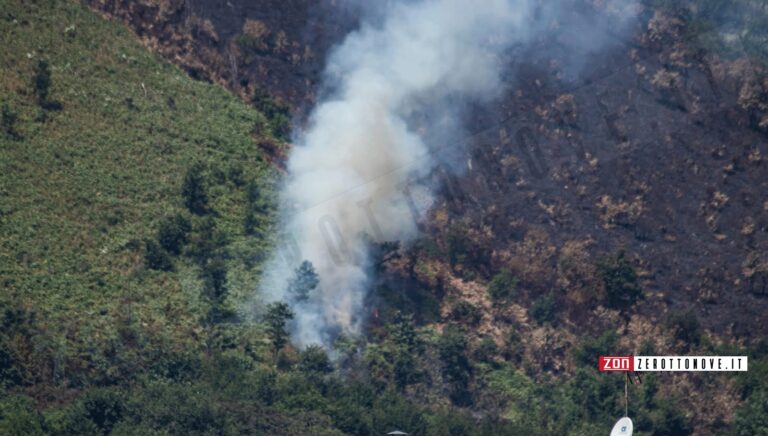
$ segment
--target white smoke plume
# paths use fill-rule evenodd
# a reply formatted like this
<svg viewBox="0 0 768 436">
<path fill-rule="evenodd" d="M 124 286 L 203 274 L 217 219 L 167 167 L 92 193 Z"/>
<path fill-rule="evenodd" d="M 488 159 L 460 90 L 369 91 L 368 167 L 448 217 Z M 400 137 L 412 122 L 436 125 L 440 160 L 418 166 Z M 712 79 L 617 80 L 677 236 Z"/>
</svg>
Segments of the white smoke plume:
<svg viewBox="0 0 768 436">
<path fill-rule="evenodd" d="M 316 343 L 328 345 L 337 334 L 355 335 L 361 331 L 370 268 L 369 241 L 406 241 L 416 236 L 416 217 L 430 204 L 424 201 L 418 211 L 402 189 L 407 181 L 420 179 L 435 166 L 426 144 L 440 153 L 440 139 L 445 138 L 445 128 L 461 124 L 446 102 L 489 100 L 502 93 L 500 55 L 512 45 L 525 42 L 533 32 L 535 2 L 527 0 L 427 0 L 391 2 L 378 11 L 376 20 L 365 22 L 345 39 L 329 58 L 325 72 L 335 91 L 312 111 L 306 128 L 295 135 L 295 145 L 288 163 L 288 176 L 282 193 L 285 239 L 280 251 L 290 256 L 276 256 L 269 262 L 260 290 L 270 300 L 284 299 L 287 283 L 298 263 L 305 259 L 313 262 L 321 281 L 308 302 L 295 303 L 294 341 L 300 346 Z M 414 114 L 426 115 L 432 125 L 411 126 Z M 410 186 L 428 199 L 429 186 Z"/>
</svg>

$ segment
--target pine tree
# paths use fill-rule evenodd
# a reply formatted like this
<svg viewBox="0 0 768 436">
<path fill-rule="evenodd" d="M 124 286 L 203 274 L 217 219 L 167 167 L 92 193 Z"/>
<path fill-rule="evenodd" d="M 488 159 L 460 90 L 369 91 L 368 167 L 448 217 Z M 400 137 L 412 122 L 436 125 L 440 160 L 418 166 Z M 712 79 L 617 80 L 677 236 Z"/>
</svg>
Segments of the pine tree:
<svg viewBox="0 0 768 436">
<path fill-rule="evenodd" d="M 267 308 L 267 312 L 264 319 L 267 325 L 267 331 L 275 353 L 281 350 L 288 343 L 288 333 L 286 329 L 287 321 L 293 319 L 294 315 L 287 304 L 282 302 L 277 302 L 270 304 Z"/>
<path fill-rule="evenodd" d="M 288 289 L 288 296 L 293 301 L 300 302 L 307 301 L 309 298 L 310 292 L 318 286 L 319 282 L 318 274 L 316 272 L 311 262 L 306 260 L 295 270 L 294 277 L 289 284 Z"/>
</svg>

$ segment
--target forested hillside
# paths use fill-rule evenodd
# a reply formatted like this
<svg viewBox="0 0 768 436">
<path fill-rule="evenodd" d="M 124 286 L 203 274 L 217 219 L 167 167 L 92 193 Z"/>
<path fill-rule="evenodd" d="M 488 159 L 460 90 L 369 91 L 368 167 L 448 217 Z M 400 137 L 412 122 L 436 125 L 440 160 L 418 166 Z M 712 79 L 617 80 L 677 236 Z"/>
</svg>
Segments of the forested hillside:
<svg viewBox="0 0 768 436">
<path fill-rule="evenodd" d="M 0 434 L 346 434 L 379 435 L 399 428 L 413 435 L 480 434 L 605 434 L 624 411 L 624 375 L 597 373 L 596 360 L 601 353 L 750 355 L 749 373 L 649 374 L 630 388 L 629 410 L 639 435 L 768 434 L 768 344 L 766 332 L 766 125 L 768 87 L 760 26 L 742 17 L 752 2 L 739 2 L 742 20 L 713 21 L 721 9 L 649 3 L 640 26 L 644 33 L 588 67 L 580 83 L 549 81 L 557 62 L 514 63 L 517 79 L 497 107 L 472 113 L 467 152 L 469 170 L 445 183 L 417 241 L 377 245 L 373 289 L 365 307 L 366 329 L 359 337 L 338 336 L 332 348 L 294 346 L 289 337 L 293 315 L 286 304 L 270 303 L 256 289 L 276 242 L 277 190 L 283 176 L 291 116 L 298 125 L 315 95 L 324 54 L 355 24 L 354 11 L 334 2 L 217 5 L 213 2 L 141 1 L 0 0 Z M 310 262 L 297 269 L 289 290 L 302 298 L 318 284 Z M 726 24 L 744 29 L 739 53 L 733 54 Z"/>
</svg>

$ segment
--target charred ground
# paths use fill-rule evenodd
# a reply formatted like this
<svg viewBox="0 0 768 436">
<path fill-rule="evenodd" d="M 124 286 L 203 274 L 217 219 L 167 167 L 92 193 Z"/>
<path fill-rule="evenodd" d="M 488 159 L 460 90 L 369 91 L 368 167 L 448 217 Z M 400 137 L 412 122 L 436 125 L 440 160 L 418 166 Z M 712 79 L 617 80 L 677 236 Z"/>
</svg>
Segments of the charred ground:
<svg viewBox="0 0 768 436">
<path fill-rule="evenodd" d="M 593 434 L 620 411 L 621 382 L 594 374 L 596 353 L 745 353 L 753 357 L 755 370 L 745 377 L 653 376 L 635 392 L 638 429 L 653 434 L 719 434 L 731 428 L 750 434 L 765 424 L 764 354 L 768 312 L 768 162 L 768 81 L 763 59 L 746 38 L 735 53 L 711 41 L 732 30 L 720 23 L 702 27 L 706 15 L 682 5 L 648 4 L 637 27 L 598 53 L 585 53 L 578 69 L 567 68 L 556 38 L 534 42 L 528 52 L 509 52 L 506 96 L 490 106 L 468 108 L 467 135 L 458 139 L 461 168 L 437 169 L 432 176 L 443 188 L 423 228 L 423 236 L 411 247 L 382 246 L 377 285 L 371 297 L 368 336 L 364 342 L 340 341 L 337 352 L 345 382 L 330 379 L 322 355 L 287 348 L 271 354 L 259 327 L 228 321 L 210 322 L 207 302 L 187 303 L 189 290 L 204 289 L 222 271 L 184 251 L 170 261 L 177 271 L 142 273 L 146 251 L 140 241 L 121 248 L 121 260 L 130 266 L 131 293 L 120 290 L 129 279 L 111 276 L 119 304 L 109 314 L 119 320 L 113 339 L 83 344 L 80 324 L 68 324 L 62 341 L 35 347 L 36 338 L 54 338 L 57 324 L 33 319 L 34 304 L 25 296 L 14 310 L 5 308 L 4 385 L 35 400 L 36 408 L 7 396 L 0 411 L 9 423 L 39 422 L 48 433 L 81 427 L 108 433 L 117 421 L 124 430 L 229 431 L 363 433 L 386 426 L 407 426 L 414 432 L 528 431 L 532 428 Z M 358 11 L 347 2 L 162 0 L 86 0 L 88 7 L 127 25 L 144 45 L 177 65 L 193 78 L 222 85 L 267 116 L 252 115 L 259 128 L 231 140 L 258 146 L 279 166 L 290 120 L 301 123 L 321 89 L 323 62 L 331 47 L 356 25 Z M 216 210 L 209 219 L 192 215 L 192 240 L 221 254 L 232 301 L 251 284 L 267 246 L 249 250 L 269 224 L 258 220 L 255 234 L 243 234 L 233 216 L 271 213 L 262 196 L 239 183 L 234 163 L 198 149 L 178 162 L 180 172 L 202 156 Z M 181 395 L 189 398 L 177 415 L 160 404 Z M 167 186 L 156 207 L 179 202 L 167 199 L 177 183 L 158 176 Z M 158 208 L 140 236 L 152 237 L 163 213 Z M 22 252 L 19 270 L 8 271 L 13 283 L 32 267 Z M 174 87 L 156 99 L 175 112 Z M 138 94 L 126 97 L 125 111 L 143 110 Z M 501 427 L 472 428 L 469 423 L 480 416 Z M 35 20 L 19 6 L 5 18 Z M 160 129 L 173 145 L 180 127 Z M 427 407 L 431 414 L 418 415 L 407 400 Z M 15 78 L 7 87 L 28 100 Z M 116 387 L 141 384 L 125 397 Z M 217 143 L 209 133 L 189 140 Z M 75 264 L 73 277 L 93 275 Z M 32 115 L 23 115 L 19 125 L 33 126 Z M 222 231 L 205 233 L 210 220 Z M 184 382 L 194 387 L 194 396 L 180 387 Z M 130 372 L 139 367 L 150 381 Z M 19 130 L 31 138 L 31 126 Z"/>
</svg>

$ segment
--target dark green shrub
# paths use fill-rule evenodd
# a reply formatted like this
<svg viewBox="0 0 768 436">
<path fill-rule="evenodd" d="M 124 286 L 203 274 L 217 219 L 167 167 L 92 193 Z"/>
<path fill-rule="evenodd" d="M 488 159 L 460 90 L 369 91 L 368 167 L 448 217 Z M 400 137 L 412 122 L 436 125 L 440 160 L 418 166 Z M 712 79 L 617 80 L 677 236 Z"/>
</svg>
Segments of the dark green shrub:
<svg viewBox="0 0 768 436">
<path fill-rule="evenodd" d="M 215 304 L 219 304 L 225 299 L 227 292 L 227 271 L 226 264 L 221 258 L 216 258 L 209 261 L 202 269 L 201 274 L 204 284 L 203 291 L 206 298 L 211 302 Z"/>
<path fill-rule="evenodd" d="M 125 412 L 125 399 L 120 393 L 113 390 L 102 389 L 89 391 L 83 399 L 82 403 L 88 418 L 98 426 L 102 430 L 103 434 L 108 434 L 117 422 L 121 420 Z"/>
<path fill-rule="evenodd" d="M 180 382 L 193 380 L 201 376 L 202 366 L 201 358 L 192 352 L 180 352 L 170 351 L 162 353 L 154 359 L 150 372 L 154 377 L 166 378 L 173 381 Z"/>
<path fill-rule="evenodd" d="M 33 80 L 33 85 L 40 107 L 46 110 L 60 110 L 62 107 L 61 103 L 49 99 L 51 80 L 51 74 L 48 62 L 44 60 L 39 60 L 35 68 L 35 74 Z"/>
<path fill-rule="evenodd" d="M 199 222 L 191 235 L 186 254 L 194 260 L 202 269 L 208 263 L 210 259 L 218 257 L 223 258 L 227 257 L 226 247 L 229 242 L 225 233 L 217 229 L 216 222 L 212 217 L 208 216 Z"/>
<path fill-rule="evenodd" d="M 233 163 L 228 168 L 227 175 L 227 179 L 233 183 L 237 187 L 241 187 L 245 182 L 244 174 L 244 170 L 242 164 L 238 163 Z"/>
<path fill-rule="evenodd" d="M 2 109 L 0 120 L 0 126 L 5 134 L 9 139 L 15 140 L 19 140 L 23 139 L 22 135 L 16 130 L 17 114 L 11 110 L 7 104 L 3 104 Z"/>
<path fill-rule="evenodd" d="M 26 397 L 14 395 L 7 395 L 0 399 L 0 434 L 7 435 L 43 435 L 42 418 L 35 409 L 32 400 Z"/>
<path fill-rule="evenodd" d="M 485 362 L 492 362 L 494 357 L 498 352 L 498 347 L 495 342 L 491 337 L 484 337 L 480 342 L 474 352 L 474 356 L 478 361 Z"/>
<path fill-rule="evenodd" d="M 290 132 L 290 124 L 291 120 L 290 113 L 288 106 L 278 103 L 267 93 L 261 89 L 257 89 L 252 98 L 252 103 L 255 108 L 267 117 L 271 134 L 276 138 L 287 142 Z"/>
<path fill-rule="evenodd" d="M 333 369 L 326 352 L 320 345 L 310 345 L 302 352 L 299 364 L 299 369 L 303 372 L 309 374 L 325 374 L 330 373 Z"/>
<path fill-rule="evenodd" d="M 188 241 L 191 230 L 191 226 L 188 220 L 178 213 L 177 215 L 164 219 L 160 224 L 157 237 L 159 244 L 170 253 L 176 255 L 180 254 L 182 248 Z"/>
<path fill-rule="evenodd" d="M 407 315 L 397 310 L 394 315 L 393 320 L 388 326 L 389 336 L 392 346 L 393 375 L 395 383 L 398 389 L 402 390 L 407 386 L 416 383 L 422 379 L 422 372 L 419 368 L 418 363 L 418 358 L 423 350 L 423 345 L 416 332 L 414 320 L 412 315 Z"/>
<path fill-rule="evenodd" d="M 555 321 L 556 309 L 556 302 L 553 296 L 550 294 L 541 296 L 534 301 L 529 311 L 530 316 L 539 324 L 552 323 Z"/>
<path fill-rule="evenodd" d="M 35 70 L 35 74 L 33 80 L 34 89 L 39 101 L 44 102 L 48 100 L 51 82 L 51 77 L 50 68 L 48 62 L 44 60 L 39 60 L 36 65 Z"/>
<path fill-rule="evenodd" d="M 585 338 L 579 347 L 575 347 L 573 351 L 573 356 L 577 365 L 592 368 L 596 367 L 600 355 L 616 355 L 618 351 L 616 348 L 618 341 L 618 335 L 615 331 L 611 330 L 598 337 L 589 337 Z"/>
<path fill-rule="evenodd" d="M 737 411 L 733 423 L 733 435 L 741 436 L 765 434 L 766 429 L 768 429 L 768 392 L 764 387 L 761 391 L 756 392 L 747 399 Z"/>
<path fill-rule="evenodd" d="M 466 353 L 467 345 L 467 340 L 464 331 L 453 325 L 449 325 L 444 330 L 437 343 L 437 347 L 440 358 L 443 364 L 442 373 L 444 381 L 451 386 L 451 391 L 450 395 L 453 402 L 458 405 L 467 405 L 471 403 L 471 397 L 468 388 L 472 370 L 471 365 Z"/>
<path fill-rule="evenodd" d="M 170 256 L 166 250 L 153 240 L 147 240 L 145 244 L 145 266 L 151 269 L 165 271 L 170 271 L 174 270 L 172 261 Z"/>
<path fill-rule="evenodd" d="M 22 378 L 18 368 L 16 368 L 12 353 L 12 350 L 9 345 L 6 338 L 4 336 L 0 336 L 0 389 L 6 389 L 18 385 L 22 383 Z"/>
<path fill-rule="evenodd" d="M 518 283 L 518 279 L 509 271 L 502 271 L 494 276 L 488 286 L 488 291 L 489 295 L 494 302 L 505 301 L 514 297 L 516 293 Z"/>
<path fill-rule="evenodd" d="M 513 330 L 505 342 L 504 347 L 502 351 L 504 358 L 509 361 L 514 363 L 518 363 L 522 362 L 523 357 L 524 353 L 524 347 L 519 333 Z"/>
<path fill-rule="evenodd" d="M 209 212 L 208 198 L 205 179 L 203 174 L 204 168 L 202 164 L 198 163 L 190 167 L 185 175 L 182 187 L 182 195 L 185 207 L 191 212 L 200 216 Z"/>
<path fill-rule="evenodd" d="M 409 314 L 405 314 L 399 311 L 394 312 L 393 320 L 388 324 L 389 336 L 393 343 L 400 347 L 404 347 L 408 352 L 415 353 L 420 352 L 422 344 L 418 337 L 415 326 L 413 315 Z"/>
<path fill-rule="evenodd" d="M 674 313 L 669 316 L 668 325 L 673 331 L 675 339 L 679 340 L 690 346 L 694 346 L 699 344 L 701 340 L 701 329 L 698 317 L 692 309 L 687 311 Z"/>
<path fill-rule="evenodd" d="M 637 299 L 641 297 L 642 292 L 637 282 L 637 275 L 629 260 L 625 256 L 624 252 L 620 252 L 617 256 L 605 259 L 598 264 L 598 272 L 604 284 L 606 295 L 606 303 L 610 308 L 619 309 L 625 309 L 634 304 Z"/>
<path fill-rule="evenodd" d="M 688 419 L 677 404 L 679 403 L 667 399 L 656 401 L 655 408 L 650 412 L 653 428 L 653 435 L 664 436 L 668 436 L 687 435 L 691 434 L 693 429 L 689 417 Z M 760 434 L 758 433 L 748 433 L 751 434 Z"/>
<path fill-rule="evenodd" d="M 412 403 L 408 402 L 402 395 L 393 390 L 387 390 L 375 400 L 371 408 L 370 417 L 371 427 L 377 432 L 386 433 L 395 430 L 403 430 L 410 434 L 419 435 L 426 434 L 426 423 L 423 412 Z"/>
</svg>

